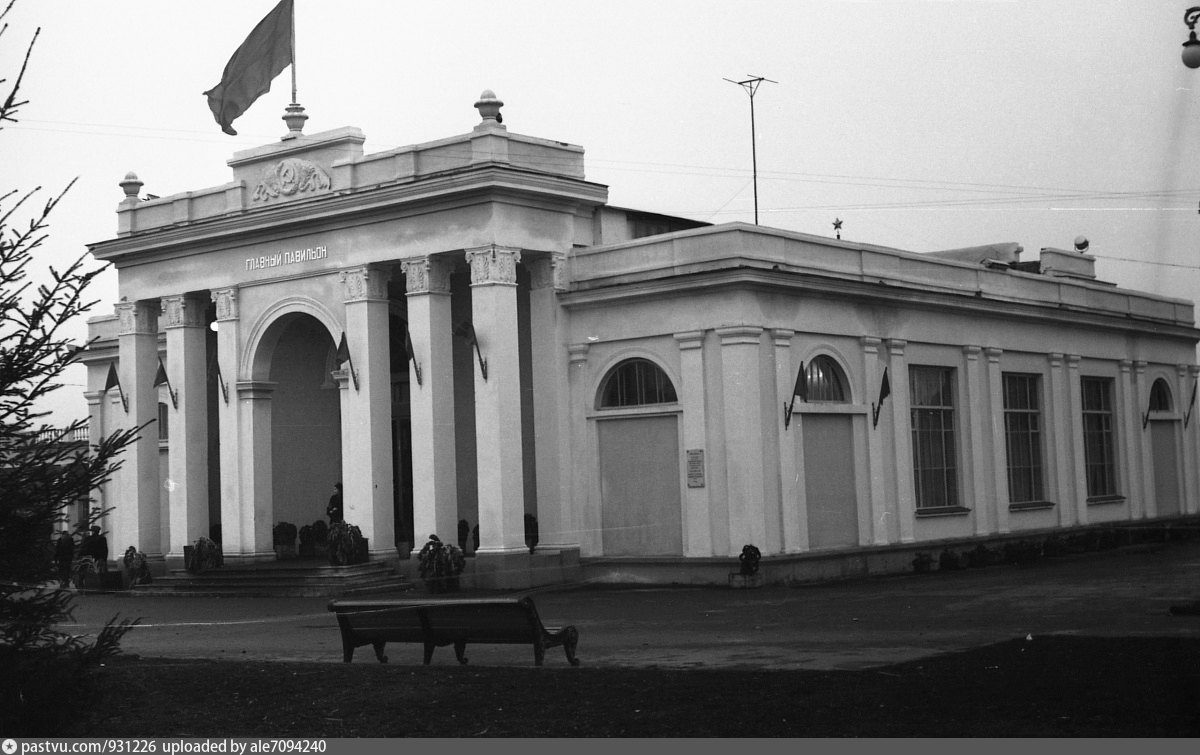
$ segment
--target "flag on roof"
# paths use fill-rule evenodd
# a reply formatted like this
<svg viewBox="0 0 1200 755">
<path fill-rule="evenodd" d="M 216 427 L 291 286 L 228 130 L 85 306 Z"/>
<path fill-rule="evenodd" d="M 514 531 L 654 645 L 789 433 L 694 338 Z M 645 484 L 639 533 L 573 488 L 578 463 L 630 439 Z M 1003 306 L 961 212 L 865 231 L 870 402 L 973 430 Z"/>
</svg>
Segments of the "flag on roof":
<svg viewBox="0 0 1200 755">
<path fill-rule="evenodd" d="M 270 90 L 272 80 L 288 66 L 294 63 L 293 36 L 293 0 L 281 0 L 274 9 L 262 19 L 228 61 L 219 84 L 204 93 L 215 118 L 225 134 L 236 135 L 231 122 L 239 117 L 262 95 Z"/>
</svg>

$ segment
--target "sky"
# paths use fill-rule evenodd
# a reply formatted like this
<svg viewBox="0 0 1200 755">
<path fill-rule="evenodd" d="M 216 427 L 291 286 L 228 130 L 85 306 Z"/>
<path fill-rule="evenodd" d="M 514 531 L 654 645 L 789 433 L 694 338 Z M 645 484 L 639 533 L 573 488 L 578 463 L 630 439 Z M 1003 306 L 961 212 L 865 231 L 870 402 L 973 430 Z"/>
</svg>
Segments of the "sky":
<svg viewBox="0 0 1200 755">
<path fill-rule="evenodd" d="M 1043 246 L 1070 249 L 1078 235 L 1088 238 L 1099 278 L 1130 288 L 1191 300 L 1200 296 L 1200 76 L 1180 61 L 1188 3 L 1157 0 L 603 0 L 458 0 L 452 4 L 369 0 L 296 0 L 296 81 L 309 135 L 349 125 L 363 129 L 367 154 L 469 132 L 480 118 L 472 105 L 485 88 L 497 93 L 509 131 L 583 146 L 588 180 L 609 186 L 610 204 L 717 223 L 754 220 L 754 151 L 760 224 L 831 237 L 839 219 L 843 239 L 920 252 L 1006 242 L 1020 243 L 1031 260 Z M 290 69 L 234 124 L 239 136 L 221 134 L 202 93 L 217 83 L 227 60 L 276 0 L 17 0 L 0 41 L 0 77 L 14 79 L 29 40 L 41 28 L 21 93 L 30 102 L 0 134 L 0 192 L 42 186 L 45 198 L 78 179 L 56 211 L 38 265 L 64 265 L 115 234 L 120 180 L 131 170 L 144 182 L 143 192 L 163 196 L 228 183 L 233 152 L 274 142 L 288 130 L 280 119 L 290 99 Z M 82 369 L 73 367 L 49 408 L 54 423 L 86 416 Z M 91 314 L 110 314 L 117 295 L 116 274 L 109 269 L 88 292 L 101 302 Z M 735 82 L 764 76 L 753 98 L 754 130 L 748 91 Z M 81 321 L 70 332 L 82 341 L 87 329 Z"/>
</svg>

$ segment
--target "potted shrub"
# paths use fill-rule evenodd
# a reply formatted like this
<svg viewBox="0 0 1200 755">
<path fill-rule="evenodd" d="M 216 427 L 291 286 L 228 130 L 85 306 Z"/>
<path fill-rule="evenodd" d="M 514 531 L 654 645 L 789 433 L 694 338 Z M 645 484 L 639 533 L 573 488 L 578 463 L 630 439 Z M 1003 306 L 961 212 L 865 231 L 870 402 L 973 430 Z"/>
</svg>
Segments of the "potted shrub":
<svg viewBox="0 0 1200 755">
<path fill-rule="evenodd" d="M 299 557 L 311 557 L 315 556 L 315 534 L 311 525 L 305 525 L 300 528 L 298 533 L 299 541 Z"/>
<path fill-rule="evenodd" d="M 443 543 L 437 535 L 431 534 L 427 542 L 418 554 L 419 568 L 419 576 L 425 583 L 430 592 L 436 593 L 457 591 L 459 587 L 459 576 L 465 567 L 465 557 L 461 548 Z"/>
<path fill-rule="evenodd" d="M 190 555 L 185 564 L 186 571 L 193 573 L 201 573 L 208 569 L 219 568 L 223 566 L 223 553 L 220 545 L 209 538 L 201 536 L 190 549 Z"/>
<path fill-rule="evenodd" d="M 279 560 L 291 559 L 296 557 L 295 543 L 297 535 L 297 529 L 295 525 L 288 522 L 282 521 L 273 527 L 273 542 L 275 551 Z"/>
<path fill-rule="evenodd" d="M 329 529 L 327 537 L 327 543 L 329 563 L 335 566 L 350 565 L 367 562 L 368 558 L 367 540 L 361 535 L 360 527 L 341 521 L 333 524 Z"/>
<path fill-rule="evenodd" d="M 131 588 L 141 584 L 149 584 L 152 580 L 145 554 L 137 550 L 135 546 L 130 546 L 126 551 L 123 557 L 125 579 L 127 587 Z"/>
<path fill-rule="evenodd" d="M 328 538 L 329 528 L 327 524 L 323 519 L 318 519 L 311 525 L 314 539 L 314 555 L 321 557 L 326 557 L 328 553 Z"/>
</svg>

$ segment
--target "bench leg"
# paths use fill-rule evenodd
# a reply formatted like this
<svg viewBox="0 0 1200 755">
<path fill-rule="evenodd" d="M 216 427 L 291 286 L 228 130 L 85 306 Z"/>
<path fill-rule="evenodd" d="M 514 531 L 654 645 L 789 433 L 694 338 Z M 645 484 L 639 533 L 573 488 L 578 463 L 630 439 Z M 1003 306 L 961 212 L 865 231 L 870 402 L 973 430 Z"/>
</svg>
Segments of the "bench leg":
<svg viewBox="0 0 1200 755">
<path fill-rule="evenodd" d="M 424 665 L 430 665 L 434 650 L 436 646 L 432 643 L 426 642 L 424 645 Z"/>
<path fill-rule="evenodd" d="M 454 643 L 454 647 L 456 657 L 459 663 L 464 665 L 468 663 L 468 660 L 465 656 L 465 652 L 466 642 L 459 641 Z"/>
<path fill-rule="evenodd" d="M 545 643 L 539 638 L 534 644 L 535 666 L 541 666 L 544 664 L 545 652 Z"/>
<path fill-rule="evenodd" d="M 374 653 L 380 663 L 387 663 L 388 659 L 384 652 L 385 642 L 374 642 L 373 645 Z"/>
<path fill-rule="evenodd" d="M 563 644 L 566 657 L 571 666 L 578 666 L 580 663 L 575 654 L 578 640 L 578 631 L 573 627 L 568 627 L 567 634 Z"/>
</svg>

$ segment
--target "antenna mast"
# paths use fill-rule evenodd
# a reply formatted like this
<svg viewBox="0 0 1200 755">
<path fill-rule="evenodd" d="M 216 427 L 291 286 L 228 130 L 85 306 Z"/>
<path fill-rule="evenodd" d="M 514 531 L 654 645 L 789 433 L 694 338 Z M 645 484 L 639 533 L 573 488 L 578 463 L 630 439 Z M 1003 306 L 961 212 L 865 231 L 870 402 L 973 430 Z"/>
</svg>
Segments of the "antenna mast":
<svg viewBox="0 0 1200 755">
<path fill-rule="evenodd" d="M 754 97 L 760 84 L 765 81 L 771 83 L 778 83 L 778 82 L 759 76 L 748 75 L 747 79 L 740 81 L 736 81 L 726 78 L 725 80 L 743 87 L 749 95 L 750 99 L 751 130 L 752 142 L 752 169 L 754 193 L 754 223 L 758 225 L 758 202 L 756 144 L 754 106 Z"/>
</svg>

